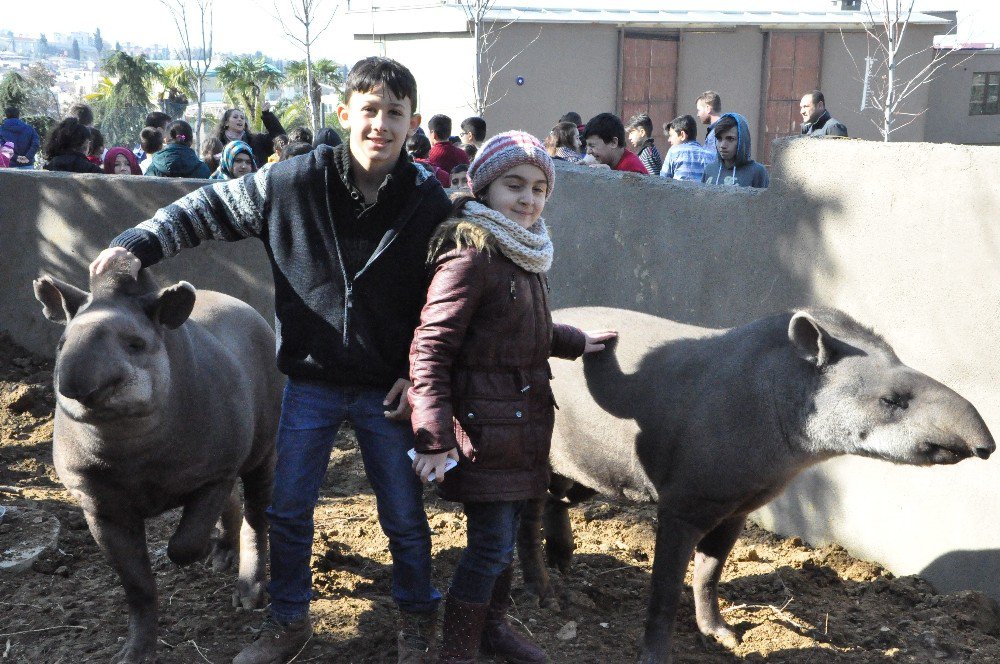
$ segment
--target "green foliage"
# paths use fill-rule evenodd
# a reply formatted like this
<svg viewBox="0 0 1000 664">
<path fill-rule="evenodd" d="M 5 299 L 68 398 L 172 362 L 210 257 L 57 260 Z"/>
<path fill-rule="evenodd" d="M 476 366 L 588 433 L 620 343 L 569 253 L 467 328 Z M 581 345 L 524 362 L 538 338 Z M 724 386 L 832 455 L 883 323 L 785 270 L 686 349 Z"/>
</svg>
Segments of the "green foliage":
<svg viewBox="0 0 1000 664">
<path fill-rule="evenodd" d="M 100 29 L 99 27 L 95 29 L 94 38 L 94 44 L 95 48 L 99 54 L 103 52 L 104 48 L 104 44 Z"/>
<path fill-rule="evenodd" d="M 30 92 L 30 84 L 23 76 L 16 71 L 12 70 L 0 81 L 0 108 L 5 108 L 9 106 L 15 106 L 22 109 L 26 104 L 28 100 Z"/>
<path fill-rule="evenodd" d="M 42 139 L 46 136 L 51 129 L 56 123 L 56 118 L 45 115 L 22 116 L 22 120 L 33 127 Z"/>
<path fill-rule="evenodd" d="M 278 89 L 284 78 L 283 74 L 267 62 L 263 56 L 239 56 L 229 58 L 216 69 L 217 77 L 227 100 L 233 107 L 244 109 L 252 130 L 258 132 L 263 128 L 259 110 L 268 91 Z"/>
<path fill-rule="evenodd" d="M 298 126 L 310 127 L 309 112 L 305 97 L 298 97 L 292 100 L 282 99 L 274 106 L 273 111 L 280 121 L 286 131 Z"/>
<path fill-rule="evenodd" d="M 143 55 L 133 57 L 121 51 L 115 51 L 102 62 L 102 69 L 105 75 L 94 93 L 87 96 L 87 100 L 94 108 L 97 123 L 104 135 L 108 145 L 130 146 L 135 143 L 144 124 L 145 117 L 151 108 L 151 89 L 154 82 L 160 80 L 162 72 L 160 67 L 147 61 Z"/>
<path fill-rule="evenodd" d="M 73 39 L 70 55 L 71 58 L 79 61 L 81 58 L 80 47 L 77 39 Z"/>
<path fill-rule="evenodd" d="M 345 144 L 349 143 L 349 132 L 342 126 L 336 113 L 337 112 L 326 113 L 322 127 L 323 126 L 334 129 L 338 133 Z"/>
<path fill-rule="evenodd" d="M 0 109 L 9 105 L 19 106 L 22 116 L 33 115 L 52 115 L 56 114 L 57 99 L 50 89 L 55 83 L 55 75 L 41 63 L 35 62 L 22 72 L 10 71 L 0 80 Z"/>
<path fill-rule="evenodd" d="M 313 107 L 318 114 L 321 104 L 322 90 L 321 86 L 326 85 L 332 87 L 342 96 L 345 82 L 342 67 L 332 60 L 323 58 L 312 62 L 312 87 L 311 94 Z M 285 76 L 290 83 L 298 88 L 302 95 L 306 96 L 307 79 L 306 60 L 289 62 L 285 69 Z"/>
</svg>

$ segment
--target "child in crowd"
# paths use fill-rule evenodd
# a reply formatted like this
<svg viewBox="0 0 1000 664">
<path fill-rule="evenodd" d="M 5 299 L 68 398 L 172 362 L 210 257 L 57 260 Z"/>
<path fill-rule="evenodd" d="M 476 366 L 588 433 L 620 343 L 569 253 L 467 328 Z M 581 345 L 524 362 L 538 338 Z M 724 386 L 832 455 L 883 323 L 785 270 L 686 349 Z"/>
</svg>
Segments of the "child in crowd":
<svg viewBox="0 0 1000 664">
<path fill-rule="evenodd" d="M 193 141 L 193 131 L 189 123 L 183 120 L 174 120 L 168 125 L 164 138 L 164 147 L 153 154 L 150 165 L 144 175 L 168 177 L 199 178 L 210 178 L 211 172 L 191 146 Z"/>
<path fill-rule="evenodd" d="M 407 139 L 406 146 L 407 151 L 410 157 L 415 163 L 420 165 L 432 173 L 445 189 L 451 187 L 451 182 L 449 172 L 432 164 L 428 158 L 431 148 L 430 139 L 423 134 L 417 134 L 415 133 Z"/>
<path fill-rule="evenodd" d="M 309 153 L 313 148 L 310 143 L 300 141 L 298 142 L 290 142 L 283 150 L 281 158 L 282 161 L 289 159 L 293 157 Z"/>
<path fill-rule="evenodd" d="M 463 144 L 459 146 L 465 152 L 470 162 L 474 159 L 478 151 L 478 147 L 474 144 Z"/>
<path fill-rule="evenodd" d="M 220 121 L 216 136 L 224 146 L 235 139 L 242 141 L 250 146 L 255 158 L 255 168 L 264 165 L 273 152 L 273 142 L 276 137 L 285 133 L 280 121 L 272 111 L 269 102 L 264 101 L 261 107 L 261 118 L 265 131 L 260 133 L 252 132 L 250 128 L 250 120 L 242 109 L 234 108 L 226 109 Z"/>
<path fill-rule="evenodd" d="M 347 145 L 317 147 L 310 155 L 270 164 L 244 176 L 203 186 L 117 237 L 90 267 L 96 276 L 123 262 L 131 263 L 132 273 L 209 239 L 232 241 L 253 237 L 263 242 L 274 276 L 278 368 L 288 376 L 276 445 L 277 458 L 271 505 L 268 509 L 270 555 L 269 612 L 258 638 L 234 659 L 234 664 L 287 662 L 298 654 L 313 634 L 309 614 L 313 590 L 310 563 L 314 531 L 313 515 L 337 431 L 346 419 L 352 422 L 392 560 L 391 594 L 401 612 L 396 642 L 399 662 L 433 662 L 439 595 L 431 583 L 431 533 L 423 507 L 423 491 L 406 452 L 415 445 L 409 417 L 408 351 L 426 294 L 426 249 L 435 228 L 449 215 L 449 199 L 436 179 L 410 162 L 403 150 L 416 106 L 417 84 L 409 69 L 388 58 L 371 57 L 357 62 L 347 76 L 337 119 L 350 133 Z"/>
<path fill-rule="evenodd" d="M 663 164 L 663 158 L 654 143 L 652 119 L 643 112 L 632 117 L 626 126 L 627 138 L 649 174 L 654 175 L 659 173 Z"/>
<path fill-rule="evenodd" d="M 712 184 L 721 184 L 760 188 L 766 188 L 769 184 L 769 177 L 765 166 L 751 159 L 751 139 L 747 122 L 742 115 L 735 113 L 726 113 L 716 122 L 714 131 L 719 160 L 707 166 L 701 181 Z"/>
<path fill-rule="evenodd" d="M 683 180 L 701 182 L 706 166 L 716 161 L 716 156 L 710 154 L 697 141 L 697 124 L 695 118 L 690 115 L 683 115 L 664 125 L 664 132 L 670 145 L 663 166 L 659 173 L 661 177 Z"/>
<path fill-rule="evenodd" d="M 139 166 L 138 160 L 132 151 L 123 147 L 112 147 L 105 154 L 103 162 L 103 172 L 107 174 L 132 175 L 141 175 L 143 174 Z"/>
<path fill-rule="evenodd" d="M 105 150 L 105 140 L 100 130 L 95 127 L 90 127 L 91 138 L 89 151 L 86 158 L 93 164 L 100 167 L 103 163 L 103 158 Z"/>
<path fill-rule="evenodd" d="M 473 664 L 480 650 L 522 664 L 547 663 L 546 652 L 511 626 L 506 615 L 510 606 L 511 566 L 519 515 L 524 501 L 543 495 L 548 484 L 547 461 L 553 426 L 554 403 L 550 389 L 549 356 L 572 359 L 604 348 L 603 342 L 617 335 L 611 331 L 587 333 L 570 326 L 552 324 L 548 304 L 546 276 L 553 257 L 552 243 L 541 214 L 553 187 L 555 174 L 552 160 L 535 137 L 517 130 L 495 136 L 485 143 L 468 171 L 471 194 L 455 197 L 453 217 L 437 229 L 429 246 L 434 272 L 410 351 L 412 425 L 416 441 L 413 468 L 425 482 L 433 472 L 445 498 L 462 502 L 467 519 L 468 544 L 457 565 L 446 600 L 440 663 Z M 458 460 L 458 468 L 445 475 L 447 459 Z"/>
<path fill-rule="evenodd" d="M 578 126 L 571 121 L 561 121 L 551 130 L 545 142 L 547 152 L 553 159 L 567 161 L 571 163 L 578 163 L 583 159 L 582 148 Z"/>
<path fill-rule="evenodd" d="M 162 149 L 164 144 L 163 133 L 160 129 L 148 126 L 142 129 L 140 133 L 140 144 L 141 152 L 145 155 L 139 162 L 140 168 L 145 175 L 152 162 L 152 158 L 154 154 Z"/>
<path fill-rule="evenodd" d="M 227 180 L 242 177 L 256 170 L 256 166 L 251 147 L 243 141 L 232 141 L 223 148 L 218 168 L 210 177 L 214 180 Z"/>
<path fill-rule="evenodd" d="M 285 134 L 281 134 L 274 138 L 272 146 L 273 148 L 273 154 L 267 158 L 267 163 L 273 163 L 279 161 L 283 158 L 283 151 L 289 142 L 289 137 Z"/>
<path fill-rule="evenodd" d="M 615 170 L 639 173 L 645 175 L 649 173 L 636 155 L 627 149 L 624 125 L 618 116 L 610 113 L 601 113 L 594 117 L 587 123 L 582 137 L 586 145 L 586 154 L 596 161 L 596 165 L 603 165 Z"/>
<path fill-rule="evenodd" d="M 451 188 L 458 189 L 466 188 L 468 185 L 467 173 L 469 169 L 469 165 L 463 164 L 459 164 L 452 169 L 450 176 L 450 184 Z"/>
<path fill-rule="evenodd" d="M 289 143 L 304 142 L 311 145 L 314 137 L 312 131 L 306 127 L 303 126 L 299 126 L 292 129 L 287 135 Z"/>
<path fill-rule="evenodd" d="M 43 154 L 46 159 L 45 170 L 81 173 L 101 173 L 103 169 L 87 160 L 91 137 L 91 130 L 77 118 L 72 115 L 63 119 L 52 128 L 47 136 L 42 149 Z"/>
<path fill-rule="evenodd" d="M 224 145 L 216 136 L 210 136 L 203 139 L 200 148 L 200 156 L 202 160 L 213 174 L 218 169 Z"/>
</svg>

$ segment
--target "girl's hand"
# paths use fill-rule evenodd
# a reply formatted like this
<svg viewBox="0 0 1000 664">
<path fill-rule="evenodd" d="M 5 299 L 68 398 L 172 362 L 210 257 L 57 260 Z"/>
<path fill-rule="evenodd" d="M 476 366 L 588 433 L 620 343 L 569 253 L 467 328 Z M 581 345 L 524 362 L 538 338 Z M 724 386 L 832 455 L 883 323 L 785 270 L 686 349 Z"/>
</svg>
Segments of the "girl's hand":
<svg viewBox="0 0 1000 664">
<path fill-rule="evenodd" d="M 113 264 L 127 263 L 131 276 L 136 280 L 141 267 L 141 261 L 125 248 L 121 247 L 112 247 L 102 251 L 89 267 L 90 276 L 95 277 L 107 271 Z"/>
<path fill-rule="evenodd" d="M 446 460 L 450 458 L 457 462 L 459 458 L 457 449 L 452 449 L 445 452 L 430 454 L 416 453 L 412 466 L 417 475 L 419 476 L 422 482 L 426 483 L 431 473 L 435 473 L 435 481 L 439 483 L 444 482 Z"/>
<path fill-rule="evenodd" d="M 603 342 L 618 337 L 618 332 L 614 330 L 600 330 L 598 331 L 585 331 L 586 342 L 584 354 L 596 352 L 604 350 L 605 346 Z"/>
</svg>

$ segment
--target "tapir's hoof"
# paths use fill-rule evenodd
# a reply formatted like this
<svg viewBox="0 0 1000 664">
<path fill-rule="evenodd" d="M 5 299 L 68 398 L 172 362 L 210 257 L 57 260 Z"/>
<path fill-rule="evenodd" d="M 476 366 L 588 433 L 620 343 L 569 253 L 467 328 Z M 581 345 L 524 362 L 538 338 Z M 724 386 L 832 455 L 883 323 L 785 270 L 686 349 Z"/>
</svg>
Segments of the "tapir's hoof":
<svg viewBox="0 0 1000 664">
<path fill-rule="evenodd" d="M 111 660 L 111 664 L 155 664 L 156 658 L 155 647 L 147 648 L 131 647 L 126 642 L 126 646 L 115 655 Z"/>
<path fill-rule="evenodd" d="M 637 660 L 637 664 L 670 664 L 673 662 L 673 658 L 669 652 L 663 653 L 658 653 L 644 649 Z"/>
<path fill-rule="evenodd" d="M 242 608 L 248 610 L 261 608 L 266 604 L 265 585 L 264 581 L 261 579 L 250 582 L 238 579 L 233 595 L 232 602 L 233 608 Z"/>
<path fill-rule="evenodd" d="M 705 636 L 712 638 L 724 647 L 730 650 L 733 650 L 739 646 L 740 641 L 736 634 L 729 628 L 720 628 Z"/>
<path fill-rule="evenodd" d="M 218 573 L 223 572 L 231 568 L 238 559 L 238 551 L 232 548 L 223 547 L 218 541 L 213 546 L 210 556 L 211 568 L 214 573 Z"/>
</svg>

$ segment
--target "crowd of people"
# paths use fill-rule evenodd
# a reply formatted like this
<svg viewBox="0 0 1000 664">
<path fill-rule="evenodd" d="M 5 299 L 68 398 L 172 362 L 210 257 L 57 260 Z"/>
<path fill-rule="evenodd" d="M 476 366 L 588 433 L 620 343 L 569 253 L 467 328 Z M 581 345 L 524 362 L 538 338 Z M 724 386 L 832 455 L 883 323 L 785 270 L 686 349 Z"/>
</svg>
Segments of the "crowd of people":
<svg viewBox="0 0 1000 664">
<path fill-rule="evenodd" d="M 509 661 L 536 664 L 548 661 L 544 650 L 508 622 L 512 561 L 519 514 L 525 502 L 546 492 L 554 409 L 547 359 L 601 352 L 616 330 L 585 331 L 551 322 L 546 275 L 555 251 L 542 215 L 556 184 L 555 160 L 709 183 L 767 187 L 767 171 L 750 157 L 749 131 L 742 115 L 722 112 L 718 94 L 707 93 L 697 100 L 698 118 L 709 127 L 704 145 L 697 143 L 697 123 L 687 114 L 664 127 L 671 148 L 660 155 L 649 116 L 637 116 L 626 125 L 613 113 L 600 113 L 584 124 L 577 113 L 563 115 L 544 142 L 522 131 L 509 131 L 488 138 L 483 118 L 466 118 L 453 138 L 451 118 L 434 114 L 424 132 L 416 109 L 417 83 L 404 64 L 374 56 L 358 62 L 348 74 L 338 120 L 349 136 L 345 144 L 333 130 L 296 128 L 286 134 L 266 105 L 263 110 L 264 133 L 252 133 L 242 110 L 229 109 L 216 132 L 195 152 L 190 124 L 153 112 L 135 150 L 117 146 L 99 154 L 91 109 L 78 105 L 51 130 L 42 147 L 48 170 L 217 179 L 118 235 L 91 265 L 92 280 L 126 268 L 132 275 L 206 239 L 230 241 L 254 237 L 265 245 L 274 276 L 278 368 L 289 378 L 283 395 L 272 503 L 268 509 L 270 548 L 269 613 L 259 637 L 238 655 L 234 664 L 269 664 L 294 658 L 313 633 L 309 616 L 313 515 L 337 428 L 347 419 L 353 424 L 392 558 L 392 596 L 399 610 L 398 663 L 472 664 L 481 650 Z M 445 498 L 461 502 L 467 518 L 467 542 L 444 598 L 432 582 L 431 533 L 424 510 L 422 483 L 434 477 Z M 26 140 L 15 109 L 7 109 L 18 167 L 31 167 L 38 140 Z M 809 124 L 818 131 L 837 131 L 839 123 L 821 113 Z M 438 639 L 437 610 L 444 599 L 443 638 Z M 460 190 L 449 199 L 445 186 Z M 809 112 L 822 108 L 821 95 Z"/>
</svg>

